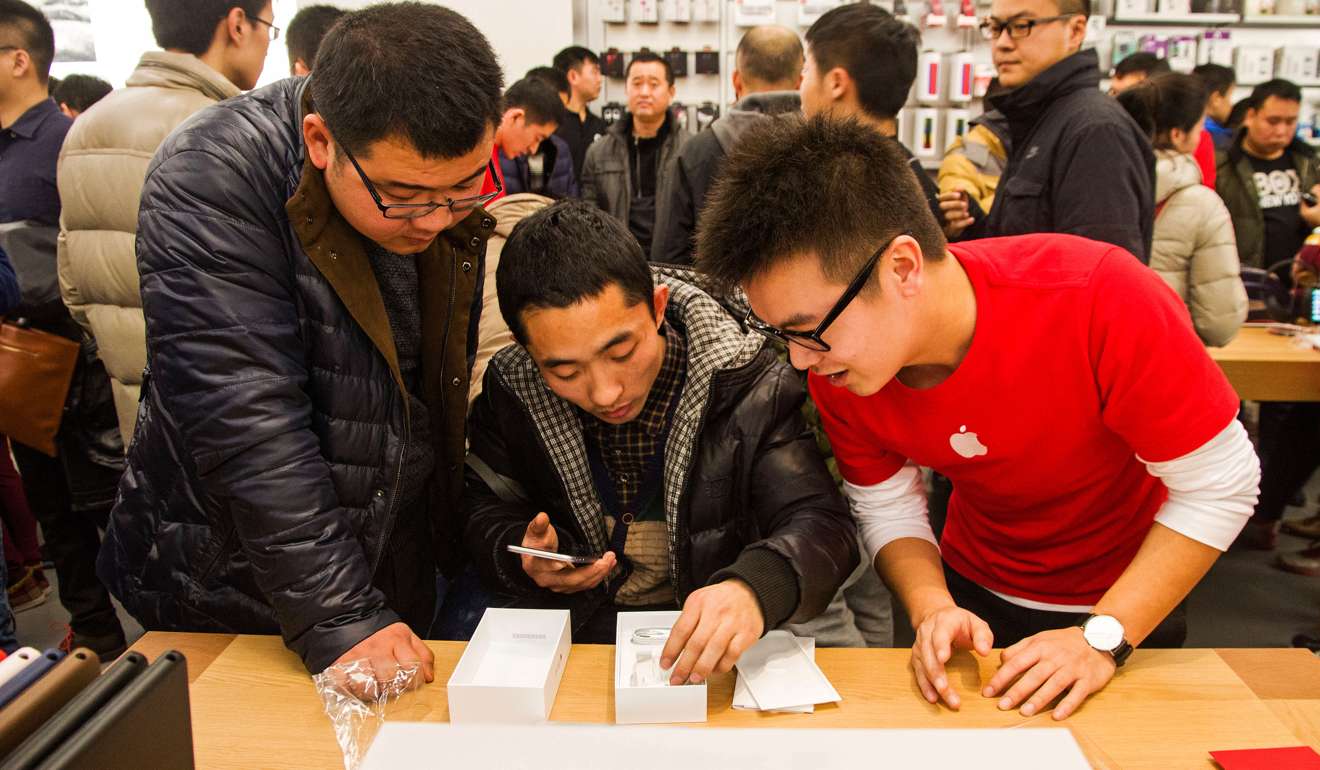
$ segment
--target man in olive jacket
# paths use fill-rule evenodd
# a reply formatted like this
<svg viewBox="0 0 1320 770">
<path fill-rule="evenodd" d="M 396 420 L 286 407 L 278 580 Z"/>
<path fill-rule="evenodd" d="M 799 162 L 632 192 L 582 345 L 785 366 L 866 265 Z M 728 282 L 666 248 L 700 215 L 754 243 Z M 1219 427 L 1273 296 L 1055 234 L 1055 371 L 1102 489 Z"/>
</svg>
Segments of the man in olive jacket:
<svg viewBox="0 0 1320 770">
<path fill-rule="evenodd" d="M 858 562 L 854 525 L 799 410 L 806 395 L 798 375 L 706 293 L 680 277 L 652 272 L 622 224 L 581 203 L 564 202 L 535 213 L 517 225 L 505 246 L 497 276 L 500 310 L 519 344 L 507 346 L 493 358 L 471 416 L 471 447 L 465 504 L 468 548 L 488 587 L 515 605 L 571 609 L 575 641 L 612 643 L 618 610 L 683 609 L 662 658 L 662 668 L 678 661 L 673 682 L 698 681 L 729 668 L 764 632 L 790 621 L 803 622 L 821 614 Z M 506 551 L 512 545 L 591 556 L 594 562 L 578 567 Z"/>
<path fill-rule="evenodd" d="M 465 446 L 466 394 L 479 317 L 485 243 L 495 223 L 479 206 L 500 114 L 501 70 L 487 41 L 465 18 L 445 8 L 423 3 L 380 4 L 345 16 L 324 40 L 312 78 L 287 80 L 199 112 L 166 141 L 150 168 L 143 191 L 137 240 L 147 338 L 147 373 L 132 447 L 98 568 L 110 588 L 146 628 L 280 634 L 313 673 L 334 663 L 366 658 L 378 664 L 421 662 L 429 681 L 431 656 L 421 642 L 434 614 L 436 566 L 451 573 L 457 566 L 457 507 Z"/>
</svg>

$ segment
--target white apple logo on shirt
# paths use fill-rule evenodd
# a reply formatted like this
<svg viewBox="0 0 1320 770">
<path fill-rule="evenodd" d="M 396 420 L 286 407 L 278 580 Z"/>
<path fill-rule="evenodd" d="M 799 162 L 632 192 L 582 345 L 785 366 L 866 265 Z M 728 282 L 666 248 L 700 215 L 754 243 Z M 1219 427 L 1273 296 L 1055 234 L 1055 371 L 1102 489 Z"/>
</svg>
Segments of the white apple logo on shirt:
<svg viewBox="0 0 1320 770">
<path fill-rule="evenodd" d="M 962 457 L 969 459 L 988 454 L 988 449 L 979 439 L 976 433 L 968 433 L 965 425 L 960 427 L 959 432 L 950 436 L 949 442 L 953 450 Z"/>
</svg>

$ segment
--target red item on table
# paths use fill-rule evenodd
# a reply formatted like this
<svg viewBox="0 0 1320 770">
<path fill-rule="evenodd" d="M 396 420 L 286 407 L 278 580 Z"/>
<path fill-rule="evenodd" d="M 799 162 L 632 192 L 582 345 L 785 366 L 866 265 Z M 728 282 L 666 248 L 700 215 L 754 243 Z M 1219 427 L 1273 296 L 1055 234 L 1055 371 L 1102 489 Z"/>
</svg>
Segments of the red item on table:
<svg viewBox="0 0 1320 770">
<path fill-rule="evenodd" d="M 1305 746 L 1297 747 L 1239 750 L 1210 752 L 1213 759 L 1225 770 L 1320 770 L 1320 755 L 1310 748 Z"/>
</svg>

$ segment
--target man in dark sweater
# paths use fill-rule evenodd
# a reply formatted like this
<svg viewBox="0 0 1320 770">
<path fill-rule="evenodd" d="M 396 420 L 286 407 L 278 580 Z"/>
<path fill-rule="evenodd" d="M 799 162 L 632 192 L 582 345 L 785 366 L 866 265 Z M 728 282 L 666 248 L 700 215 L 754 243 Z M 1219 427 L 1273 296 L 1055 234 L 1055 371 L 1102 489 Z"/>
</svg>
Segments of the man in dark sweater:
<svg viewBox="0 0 1320 770">
<path fill-rule="evenodd" d="M 570 609 L 575 642 L 613 643 L 618 610 L 683 609 L 662 655 L 662 668 L 676 664 L 671 683 L 700 682 L 714 672 L 726 672 L 764 632 L 791 620 L 800 623 L 820 614 L 858 563 L 855 527 L 799 410 L 806 394 L 800 378 L 755 334 L 747 331 L 714 299 L 679 275 L 652 270 L 622 223 L 582 203 L 565 200 L 519 222 L 506 243 L 496 275 L 501 313 L 517 341 L 493 357 L 469 418 L 471 443 L 463 504 L 468 549 L 487 586 L 514 605 Z M 592 559 L 584 567 L 506 551 L 510 545 L 574 554 Z"/>
<path fill-rule="evenodd" d="M 796 32 L 781 26 L 760 26 L 747 31 L 738 45 L 732 81 L 737 101 L 726 114 L 684 146 L 673 169 L 674 180 L 668 187 L 668 216 L 665 229 L 656 232 L 655 260 L 671 264 L 688 264 L 692 262 L 693 241 L 701 208 L 721 162 L 748 127 L 769 116 L 800 112 L 801 102 L 797 90 L 802 78 L 803 48 Z"/>
<path fill-rule="evenodd" d="M 1091 0 L 996 0 L 980 30 L 993 45 L 993 59 L 1004 91 L 988 99 L 989 104 L 1007 117 L 1011 136 L 1010 156 L 988 219 L 968 212 L 966 201 L 949 194 L 942 197 L 946 218 L 971 228 L 954 227 L 965 238 L 1041 233 L 1068 233 L 1118 245 L 1148 263 L 1153 231 L 1154 207 L 1154 156 L 1148 138 L 1119 104 L 1098 90 L 1101 75 L 1095 50 L 1082 50 Z"/>
<path fill-rule="evenodd" d="M 600 117 L 590 111 L 589 104 L 600 96 L 602 79 L 598 58 L 594 52 L 582 46 L 571 46 L 560 51 L 553 59 L 553 67 L 563 73 L 568 81 L 569 91 L 564 103 L 564 115 L 559 122 L 555 135 L 567 142 L 571 152 L 575 182 L 580 183 L 587 150 L 596 139 L 605 134 L 608 126 Z"/>
<path fill-rule="evenodd" d="M 899 112 L 903 107 L 915 81 L 920 34 L 913 26 L 895 18 L 877 5 L 850 4 L 827 11 L 805 32 L 807 47 L 800 88 L 803 113 L 809 118 L 822 114 L 837 118 L 854 118 L 896 142 L 907 159 L 937 220 L 945 223 L 940 207 L 938 186 L 908 149 L 897 140 Z"/>
</svg>

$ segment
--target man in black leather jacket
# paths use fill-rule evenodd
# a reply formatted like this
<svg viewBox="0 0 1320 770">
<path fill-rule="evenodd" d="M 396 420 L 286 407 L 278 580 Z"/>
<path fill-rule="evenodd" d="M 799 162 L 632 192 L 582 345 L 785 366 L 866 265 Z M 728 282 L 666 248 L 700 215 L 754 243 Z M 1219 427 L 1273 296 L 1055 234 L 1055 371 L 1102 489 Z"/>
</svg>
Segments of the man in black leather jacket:
<svg viewBox="0 0 1320 770">
<path fill-rule="evenodd" d="M 715 299 L 684 279 L 652 271 L 623 224 L 583 203 L 563 202 L 531 215 L 517 226 L 506 243 L 496 277 L 501 311 L 518 343 L 494 355 L 470 417 L 471 449 L 464 502 L 467 546 L 488 587 L 517 605 L 571 609 L 575 641 L 612 642 L 618 610 L 684 609 L 661 659 L 666 669 L 677 660 L 673 681 L 698 681 L 726 670 L 768 629 L 821 614 L 858 562 L 854 525 L 801 414 L 805 394 L 800 378 L 753 334 L 747 333 Z M 595 562 L 578 567 L 506 551 L 509 544 L 593 556 Z"/>
<path fill-rule="evenodd" d="M 363 657 L 377 664 L 420 661 L 429 680 L 431 655 L 421 643 L 434 614 L 437 567 L 451 575 L 461 566 L 457 538 L 468 380 L 479 317 L 485 245 L 495 223 L 480 207 L 500 111 L 501 70 L 485 38 L 464 17 L 433 4 L 379 4 L 343 17 L 322 43 L 313 77 L 287 80 L 203 110 L 170 135 L 148 171 L 141 203 L 137 246 L 149 357 L 135 435 L 98 569 L 117 596 L 147 628 L 281 634 L 311 672 Z M 246 18 L 239 26 L 266 35 L 265 28 Z"/>
</svg>

